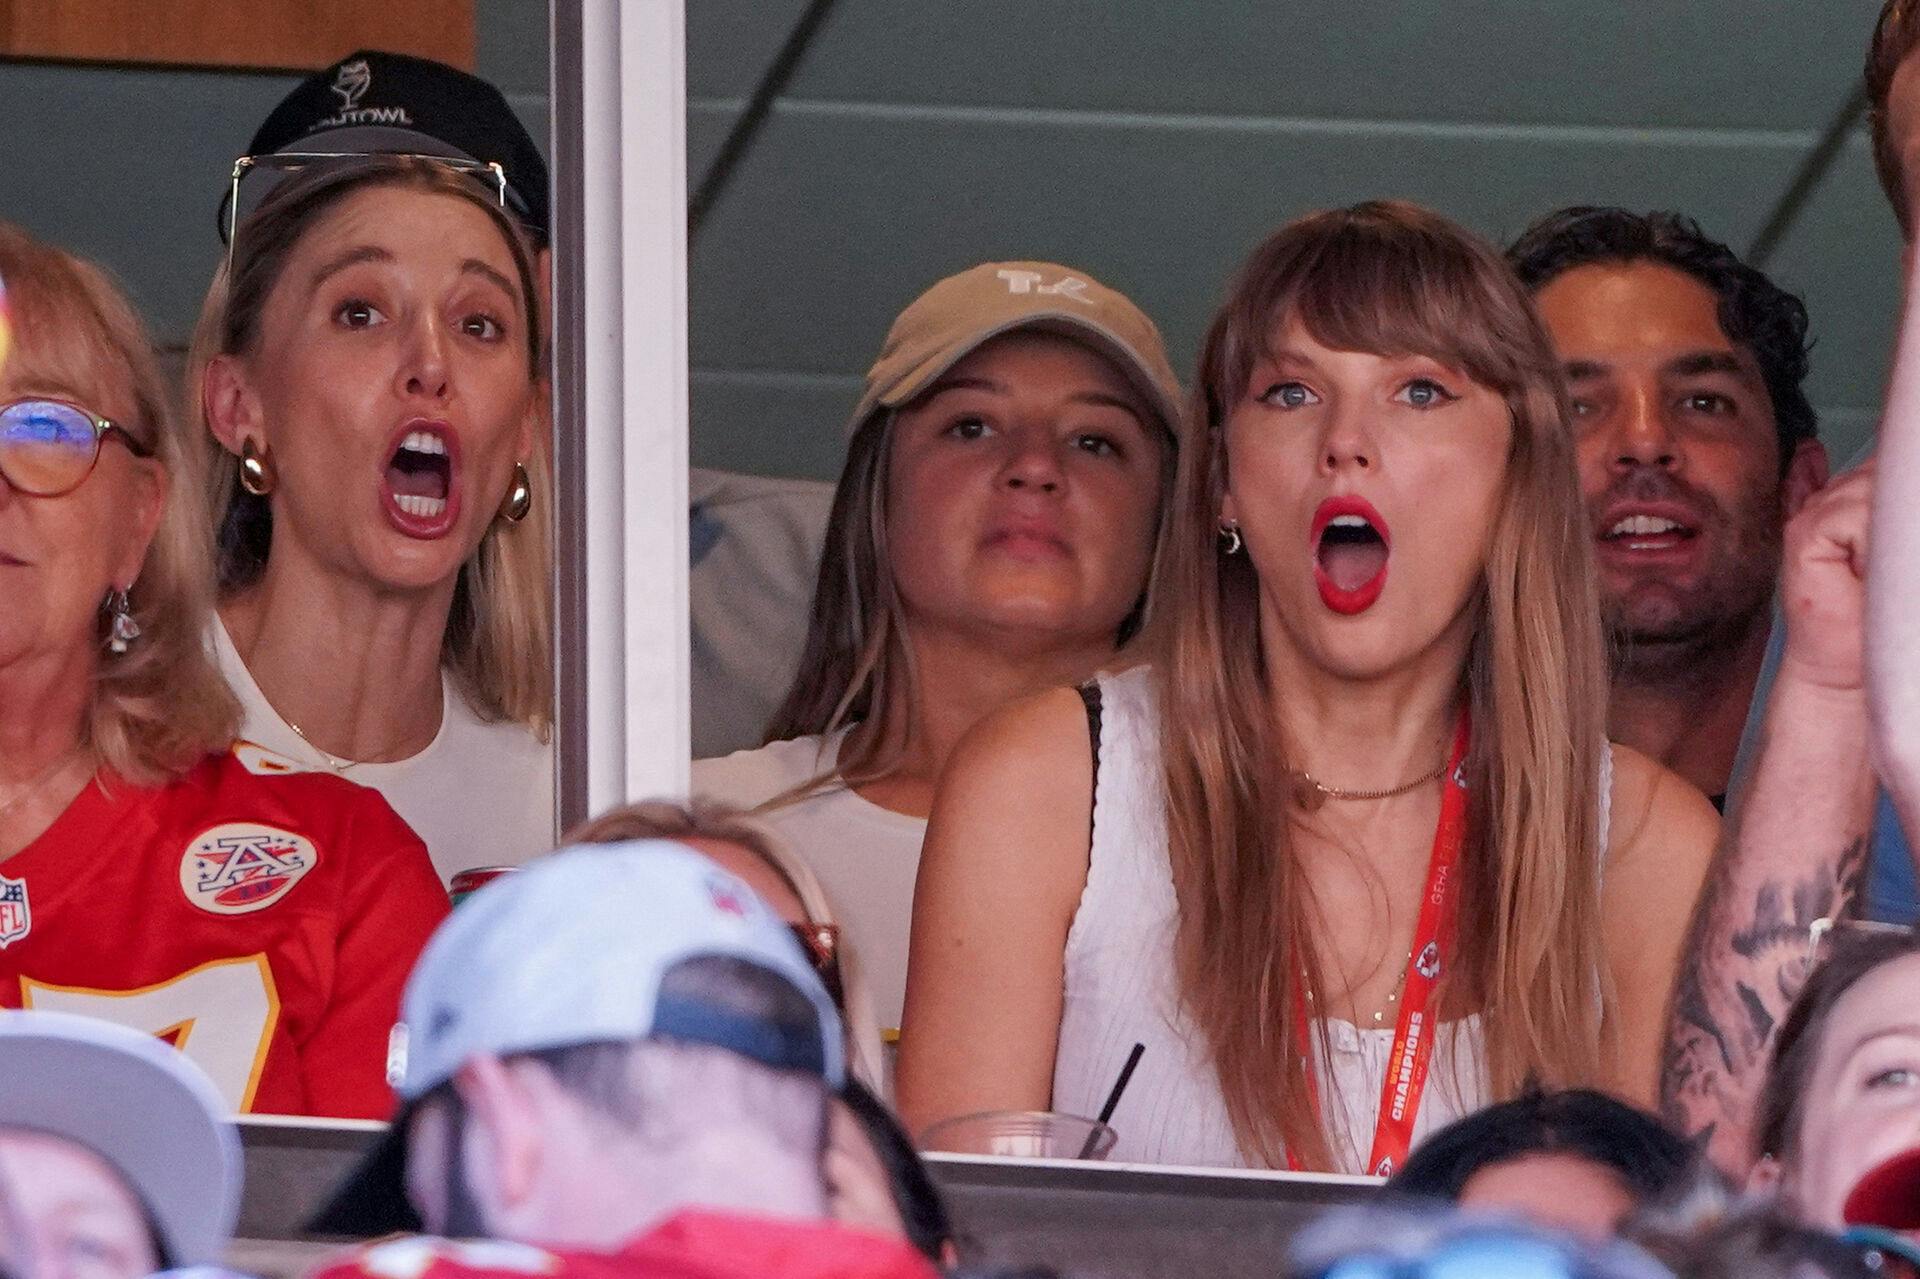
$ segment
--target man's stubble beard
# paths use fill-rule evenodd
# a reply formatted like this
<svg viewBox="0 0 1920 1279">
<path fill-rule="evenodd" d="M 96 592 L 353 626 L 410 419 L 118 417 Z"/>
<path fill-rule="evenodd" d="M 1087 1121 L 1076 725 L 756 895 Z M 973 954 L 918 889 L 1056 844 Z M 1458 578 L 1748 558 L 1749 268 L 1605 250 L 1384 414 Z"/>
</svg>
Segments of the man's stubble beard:
<svg viewBox="0 0 1920 1279">
<path fill-rule="evenodd" d="M 1644 587 L 1626 599 L 1602 597 L 1602 613 L 1608 641 L 1612 679 L 1616 685 L 1682 691 L 1710 683 L 1725 674 L 1758 629 L 1770 626 L 1781 561 L 1783 517 L 1777 491 L 1752 504 L 1738 519 L 1728 518 L 1721 526 L 1721 548 L 1690 588 Z"/>
</svg>

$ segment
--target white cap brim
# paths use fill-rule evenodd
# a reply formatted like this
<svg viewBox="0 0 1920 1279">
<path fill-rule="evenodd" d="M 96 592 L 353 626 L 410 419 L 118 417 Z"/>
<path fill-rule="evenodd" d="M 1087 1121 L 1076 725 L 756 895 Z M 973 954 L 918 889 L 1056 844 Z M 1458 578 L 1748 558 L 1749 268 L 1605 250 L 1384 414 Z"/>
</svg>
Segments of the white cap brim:
<svg viewBox="0 0 1920 1279">
<path fill-rule="evenodd" d="M 0 1128 L 26 1129 L 71 1141 L 93 1152 L 117 1170 L 146 1207 L 174 1266 L 216 1262 L 224 1255 L 238 1217 L 242 1184 L 242 1156 L 239 1140 L 216 1088 L 181 1053 L 156 1038 L 104 1021 L 48 1011 L 0 1012 Z"/>
</svg>

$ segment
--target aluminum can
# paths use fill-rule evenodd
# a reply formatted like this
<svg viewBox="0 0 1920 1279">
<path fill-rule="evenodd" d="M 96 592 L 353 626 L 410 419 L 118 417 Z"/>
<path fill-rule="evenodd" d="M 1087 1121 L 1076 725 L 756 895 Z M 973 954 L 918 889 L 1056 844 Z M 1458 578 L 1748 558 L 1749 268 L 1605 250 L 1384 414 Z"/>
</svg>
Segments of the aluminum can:
<svg viewBox="0 0 1920 1279">
<path fill-rule="evenodd" d="M 519 869 L 515 866 L 470 868 L 455 875 L 450 884 L 449 895 L 452 905 L 456 908 L 468 897 L 485 885 L 495 879 Z"/>
</svg>

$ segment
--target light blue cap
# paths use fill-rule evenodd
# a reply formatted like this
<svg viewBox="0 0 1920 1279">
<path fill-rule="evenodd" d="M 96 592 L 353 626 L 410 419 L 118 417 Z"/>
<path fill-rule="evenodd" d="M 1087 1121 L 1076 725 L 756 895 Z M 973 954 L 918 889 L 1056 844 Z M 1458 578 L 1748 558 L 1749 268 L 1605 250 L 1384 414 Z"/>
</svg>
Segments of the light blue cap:
<svg viewBox="0 0 1920 1279">
<path fill-rule="evenodd" d="M 630 1042 L 657 1036 L 714 1044 L 775 1067 L 816 1072 L 835 1090 L 845 1082 L 844 1048 L 839 1013 L 790 927 L 738 879 L 684 845 L 662 839 L 565 848 L 493 880 L 465 900 L 431 938 L 411 976 L 389 1050 L 388 1079 L 407 1102 L 450 1079 L 463 1063 L 478 1055 L 503 1056 L 598 1042 Z M 661 997 L 662 981 L 678 964 L 709 956 L 749 962 L 786 980 L 813 1006 L 818 1021 L 799 1034 L 682 996 Z"/>
</svg>

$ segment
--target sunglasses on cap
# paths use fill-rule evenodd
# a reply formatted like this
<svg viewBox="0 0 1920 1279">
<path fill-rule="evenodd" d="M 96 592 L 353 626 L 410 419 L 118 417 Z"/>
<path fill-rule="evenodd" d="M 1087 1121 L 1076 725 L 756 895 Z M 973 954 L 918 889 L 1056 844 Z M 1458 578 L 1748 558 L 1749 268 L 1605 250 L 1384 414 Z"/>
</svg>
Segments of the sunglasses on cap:
<svg viewBox="0 0 1920 1279">
<path fill-rule="evenodd" d="M 805 953 L 836 1007 L 844 1009 L 844 990 L 838 954 L 839 942 L 839 927 L 829 924 L 801 923 L 788 926 Z"/>
<path fill-rule="evenodd" d="M 242 181 L 253 173 L 290 177 L 316 167 L 352 168 L 365 162 L 390 159 L 423 161 L 475 179 L 491 190 L 502 210 L 507 210 L 509 186 L 506 170 L 499 163 L 430 154 L 394 152 L 277 152 L 268 154 L 240 156 L 234 161 L 225 205 L 223 229 L 226 248 L 226 269 L 230 279 L 233 266 L 234 248 L 240 217 Z"/>
<path fill-rule="evenodd" d="M 114 435 L 136 458 L 152 458 L 154 449 L 117 424 L 68 401 L 28 398 L 0 405 L 0 473 L 14 489 L 34 496 L 57 497 L 73 491 L 92 473 L 104 439 Z"/>
</svg>

